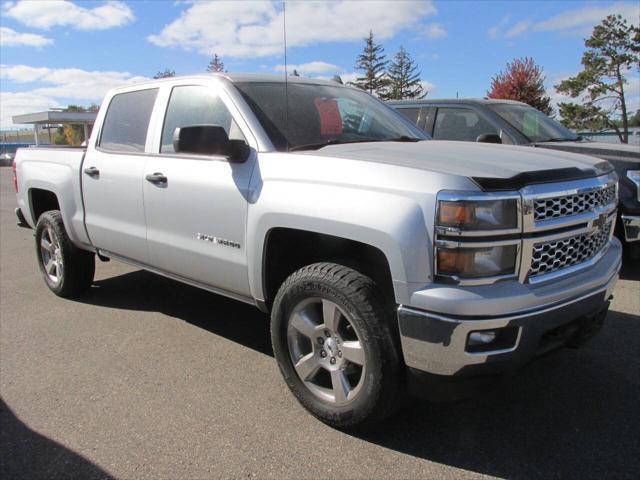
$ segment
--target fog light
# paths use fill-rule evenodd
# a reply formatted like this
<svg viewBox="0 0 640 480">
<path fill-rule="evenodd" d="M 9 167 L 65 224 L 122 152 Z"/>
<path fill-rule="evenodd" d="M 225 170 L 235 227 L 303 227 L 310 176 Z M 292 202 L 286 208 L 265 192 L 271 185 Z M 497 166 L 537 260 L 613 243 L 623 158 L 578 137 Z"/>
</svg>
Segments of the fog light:
<svg viewBox="0 0 640 480">
<path fill-rule="evenodd" d="M 483 345 L 491 343 L 496 339 L 497 335 L 496 331 L 490 330 L 485 331 L 479 331 L 470 333 L 468 341 L 468 345 L 471 346 Z"/>
<path fill-rule="evenodd" d="M 514 349 L 517 343 L 519 327 L 503 327 L 498 329 L 488 330 L 473 331 L 468 334 L 466 346 L 467 353 L 480 353 L 487 352 L 508 351 Z"/>
</svg>

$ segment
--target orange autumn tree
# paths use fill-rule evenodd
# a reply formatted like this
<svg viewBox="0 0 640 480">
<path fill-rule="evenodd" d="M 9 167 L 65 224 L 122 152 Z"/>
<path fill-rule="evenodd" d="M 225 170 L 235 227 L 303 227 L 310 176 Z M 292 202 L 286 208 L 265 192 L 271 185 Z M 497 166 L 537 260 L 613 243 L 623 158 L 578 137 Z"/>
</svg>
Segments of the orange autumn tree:
<svg viewBox="0 0 640 480">
<path fill-rule="evenodd" d="M 491 87 L 487 95 L 491 99 L 506 99 L 520 101 L 526 103 L 548 115 L 552 114 L 552 110 L 549 97 L 546 93 L 544 86 L 545 77 L 542 68 L 536 64 L 532 58 L 526 57 L 520 59 L 516 59 L 507 64 L 505 71 L 499 73 L 492 80 Z"/>
</svg>

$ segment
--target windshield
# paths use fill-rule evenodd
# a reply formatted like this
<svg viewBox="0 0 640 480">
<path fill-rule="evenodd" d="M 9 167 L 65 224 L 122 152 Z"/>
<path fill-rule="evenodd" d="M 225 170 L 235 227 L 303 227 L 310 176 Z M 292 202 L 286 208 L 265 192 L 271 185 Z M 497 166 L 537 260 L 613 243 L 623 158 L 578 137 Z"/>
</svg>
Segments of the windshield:
<svg viewBox="0 0 640 480">
<path fill-rule="evenodd" d="M 288 83 L 287 101 L 285 97 L 285 84 L 281 82 L 248 82 L 235 84 L 262 125 L 277 151 L 316 149 L 330 144 L 393 140 L 398 141 L 414 141 L 428 138 L 423 132 L 412 125 L 394 110 L 378 101 L 364 92 L 344 87 L 312 84 Z M 288 103 L 288 113 L 285 108 Z"/>
<path fill-rule="evenodd" d="M 574 141 L 580 139 L 577 135 L 558 122 L 552 119 L 540 111 L 532 107 L 523 105 L 503 104 L 492 104 L 488 106 L 518 130 L 532 142 L 561 141 Z"/>
</svg>

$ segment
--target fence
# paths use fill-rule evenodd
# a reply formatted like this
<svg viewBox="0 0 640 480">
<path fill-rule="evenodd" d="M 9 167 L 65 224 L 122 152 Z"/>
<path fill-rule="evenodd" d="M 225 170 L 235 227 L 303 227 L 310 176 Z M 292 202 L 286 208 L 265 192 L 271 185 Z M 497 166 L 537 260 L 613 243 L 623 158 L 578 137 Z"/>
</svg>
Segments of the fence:
<svg viewBox="0 0 640 480">
<path fill-rule="evenodd" d="M 607 143 L 621 143 L 619 137 L 615 132 L 609 131 L 604 131 L 602 132 L 578 132 L 578 134 L 584 138 L 589 139 L 595 141 Z M 640 145 L 640 128 L 635 127 L 630 129 L 629 133 L 629 137 L 628 144 L 633 145 Z"/>
</svg>

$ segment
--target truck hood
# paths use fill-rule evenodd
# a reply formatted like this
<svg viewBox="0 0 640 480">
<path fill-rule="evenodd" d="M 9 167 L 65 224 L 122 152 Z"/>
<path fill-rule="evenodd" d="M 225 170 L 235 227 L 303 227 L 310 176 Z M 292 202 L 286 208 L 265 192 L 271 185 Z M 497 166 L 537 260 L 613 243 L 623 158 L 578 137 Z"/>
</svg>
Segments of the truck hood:
<svg viewBox="0 0 640 480">
<path fill-rule="evenodd" d="M 547 182 L 596 176 L 610 170 L 610 166 L 599 159 L 583 155 L 559 151 L 517 146 L 497 145 L 478 143 L 428 140 L 413 143 L 393 142 L 358 143 L 328 146 L 315 151 L 299 152 L 319 156 L 334 157 L 389 164 L 471 178 L 485 190 L 501 190 L 517 188 L 525 184 Z"/>
</svg>

